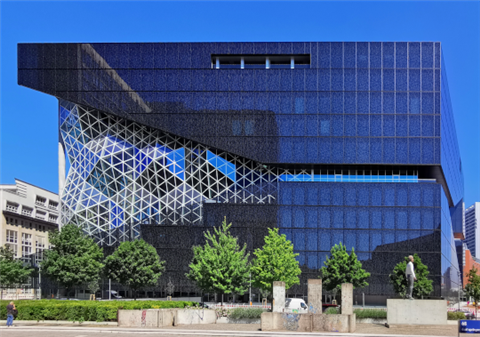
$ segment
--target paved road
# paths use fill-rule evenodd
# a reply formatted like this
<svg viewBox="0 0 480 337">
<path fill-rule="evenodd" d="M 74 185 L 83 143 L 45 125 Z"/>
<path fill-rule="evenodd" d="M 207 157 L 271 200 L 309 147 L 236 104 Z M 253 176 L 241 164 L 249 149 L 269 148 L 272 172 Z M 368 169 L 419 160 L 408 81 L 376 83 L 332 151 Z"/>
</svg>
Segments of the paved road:
<svg viewBox="0 0 480 337">
<path fill-rule="evenodd" d="M 401 337 L 424 335 L 421 337 L 432 336 L 456 336 L 456 334 L 452 334 L 453 330 L 449 331 L 434 329 L 430 331 L 421 330 L 401 331 L 396 331 L 392 329 L 383 330 L 385 329 L 376 328 L 372 331 L 366 331 L 364 327 L 359 327 L 356 334 L 332 333 L 314 333 L 282 332 L 278 331 L 272 332 L 264 332 L 256 330 L 248 331 L 245 325 L 243 331 L 226 331 L 229 327 L 220 327 L 217 325 L 214 330 L 210 326 L 182 328 L 176 327 L 165 329 L 136 329 L 109 327 L 72 327 L 50 326 L 19 326 L 8 328 L 4 326 L 0 327 L 0 335 L 11 337 L 30 337 L 33 335 L 36 337 L 99 337 L 106 334 L 116 335 L 120 337 L 146 336 L 177 337 L 211 336 L 254 337 L 285 337 L 289 336 L 302 337 L 332 337 L 345 336 L 366 337 L 403 336 Z"/>
</svg>

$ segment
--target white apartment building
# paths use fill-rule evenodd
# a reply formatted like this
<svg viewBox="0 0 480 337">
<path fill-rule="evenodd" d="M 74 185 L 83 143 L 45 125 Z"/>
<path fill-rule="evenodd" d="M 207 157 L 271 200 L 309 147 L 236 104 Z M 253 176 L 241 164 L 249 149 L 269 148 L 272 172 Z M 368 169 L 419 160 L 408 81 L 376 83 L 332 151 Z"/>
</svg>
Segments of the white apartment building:
<svg viewBox="0 0 480 337">
<path fill-rule="evenodd" d="M 465 240 L 468 248 L 471 252 L 472 256 L 476 258 L 480 258 L 480 202 L 477 202 L 465 210 L 465 224 L 466 230 Z"/>
<path fill-rule="evenodd" d="M 48 249 L 49 245 L 48 232 L 58 228 L 59 222 L 59 199 L 57 194 L 17 179 L 15 179 L 15 184 L 0 185 L 0 205 L 2 214 L 1 218 L 0 243 L 2 247 L 6 244 L 13 250 L 17 258 L 21 259 L 27 263 L 38 264 L 43 258 L 43 250 Z"/>
</svg>

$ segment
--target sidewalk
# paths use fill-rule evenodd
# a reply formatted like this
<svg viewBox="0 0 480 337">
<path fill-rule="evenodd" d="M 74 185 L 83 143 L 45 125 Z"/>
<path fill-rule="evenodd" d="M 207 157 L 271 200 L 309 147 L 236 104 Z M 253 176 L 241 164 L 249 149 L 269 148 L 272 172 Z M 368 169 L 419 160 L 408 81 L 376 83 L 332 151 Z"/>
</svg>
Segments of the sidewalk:
<svg viewBox="0 0 480 337">
<path fill-rule="evenodd" d="M 357 332 L 352 334 L 331 332 L 315 333 L 306 333 L 287 331 L 259 331 L 261 324 L 217 324 L 193 325 L 169 327 L 155 329 L 145 328 L 120 328 L 113 326 L 105 326 L 73 325 L 69 326 L 65 325 L 39 324 L 32 320 L 30 324 L 22 324 L 19 322 L 15 322 L 15 327 L 8 330 L 12 332 L 17 331 L 35 332 L 35 336 L 43 336 L 43 332 L 47 337 L 49 331 L 58 333 L 65 332 L 81 332 L 83 336 L 96 335 L 100 333 L 118 333 L 131 335 L 142 334 L 149 334 L 175 336 L 186 335 L 221 336 L 258 336 L 263 337 L 286 336 L 295 336 L 299 337 L 306 336 L 354 336 L 379 337 L 402 336 L 457 336 L 457 326 L 453 325 L 446 328 L 444 326 L 440 327 L 422 328 L 415 327 L 401 328 L 386 328 L 385 326 L 373 324 L 357 324 Z M 1 325 L 0 331 L 8 329 L 5 325 Z"/>
</svg>

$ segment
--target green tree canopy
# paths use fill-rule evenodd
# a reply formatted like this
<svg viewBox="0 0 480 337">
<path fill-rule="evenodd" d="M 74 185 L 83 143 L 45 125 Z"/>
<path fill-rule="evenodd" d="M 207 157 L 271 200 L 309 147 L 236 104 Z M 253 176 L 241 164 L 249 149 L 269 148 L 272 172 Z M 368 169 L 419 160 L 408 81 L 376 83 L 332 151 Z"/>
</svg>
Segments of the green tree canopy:
<svg viewBox="0 0 480 337">
<path fill-rule="evenodd" d="M 467 276 L 468 280 L 464 290 L 467 297 L 472 297 L 475 303 L 475 307 L 477 311 L 478 309 L 478 301 L 480 301 L 480 275 L 477 274 L 478 270 L 474 267 L 472 265 L 472 268 L 466 276 Z"/>
<path fill-rule="evenodd" d="M 265 244 L 261 249 L 257 248 L 254 253 L 255 257 L 251 268 L 252 278 L 256 287 L 271 293 L 274 281 L 284 281 L 287 290 L 294 284 L 301 284 L 298 276 L 302 273 L 299 267 L 299 262 L 295 259 L 299 254 L 293 252 L 293 245 L 291 241 L 287 240 L 285 234 L 280 235 L 277 228 L 273 229 L 268 229 L 269 233 L 265 238 Z"/>
<path fill-rule="evenodd" d="M 337 291 L 341 291 L 341 283 L 351 283 L 354 288 L 360 288 L 368 286 L 367 280 L 370 274 L 363 269 L 360 261 L 358 260 L 353 248 L 351 254 L 348 254 L 346 247 L 341 243 L 332 247 L 330 252 L 331 256 L 327 258 L 324 264 L 325 266 L 321 268 L 322 278 L 323 279 L 322 283 L 326 290 L 331 291 L 337 288 Z"/>
<path fill-rule="evenodd" d="M 16 259 L 12 250 L 6 245 L 0 248 L 0 286 L 8 288 L 21 285 L 21 284 L 26 283 L 33 270 L 33 269 L 29 267 L 24 265 L 22 261 Z"/>
<path fill-rule="evenodd" d="M 140 240 L 128 241 L 122 242 L 112 255 L 108 256 L 105 260 L 105 273 L 108 277 L 133 290 L 135 299 L 136 299 L 136 292 L 140 289 L 150 286 L 155 286 L 164 269 L 164 261 L 161 261 L 155 248 L 141 239 Z"/>
<path fill-rule="evenodd" d="M 416 254 L 414 254 L 414 269 L 415 275 L 417 279 L 414 283 L 412 297 L 420 298 L 429 295 L 433 290 L 433 281 L 428 279 L 429 272 L 427 266 L 422 263 L 420 257 Z M 405 296 L 408 286 L 406 275 L 406 266 L 409 261 L 408 257 L 405 257 L 404 260 L 396 265 L 391 275 L 389 275 L 390 281 L 394 288 L 394 291 L 402 297 L 406 297 Z"/>
<path fill-rule="evenodd" d="M 49 234 L 49 240 L 53 247 L 51 249 L 44 252 L 44 259 L 41 264 L 42 270 L 54 280 L 67 288 L 67 294 L 69 289 L 77 285 L 88 284 L 99 279 L 101 273 L 104 266 L 102 262 L 103 258 L 102 248 L 97 245 L 92 238 L 86 236 L 77 225 L 69 224 L 62 227 L 60 231 L 53 232 Z"/>
<path fill-rule="evenodd" d="M 204 246 L 197 246 L 193 247 L 193 259 L 189 266 L 191 270 L 186 275 L 187 278 L 195 282 L 200 289 L 217 293 L 234 294 L 238 294 L 242 295 L 248 290 L 249 280 L 250 265 L 248 261 L 249 255 L 246 251 L 246 243 L 241 248 L 237 238 L 232 236 L 229 230 L 232 224 L 227 224 L 226 217 L 219 228 L 214 228 L 214 234 L 209 231 L 204 233 L 206 241 Z"/>
</svg>

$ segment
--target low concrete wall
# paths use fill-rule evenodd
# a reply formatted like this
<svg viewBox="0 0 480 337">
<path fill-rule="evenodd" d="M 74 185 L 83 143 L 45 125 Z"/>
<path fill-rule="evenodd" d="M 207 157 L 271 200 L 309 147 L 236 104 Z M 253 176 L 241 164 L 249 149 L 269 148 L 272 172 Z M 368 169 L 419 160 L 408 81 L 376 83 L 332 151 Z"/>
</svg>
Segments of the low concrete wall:
<svg viewBox="0 0 480 337">
<path fill-rule="evenodd" d="M 158 309 L 158 327 L 169 326 L 173 326 L 175 322 L 176 312 L 177 314 L 177 309 Z"/>
<path fill-rule="evenodd" d="M 415 300 L 393 299 L 387 299 L 387 322 L 389 326 L 396 325 L 447 325 L 447 300 Z"/>
<path fill-rule="evenodd" d="M 321 331 L 330 332 L 355 332 L 356 326 L 356 315 L 336 315 L 314 314 L 305 313 L 305 314 L 265 312 L 261 316 L 261 331 L 287 330 L 301 332 L 317 332 Z"/>
<path fill-rule="evenodd" d="M 142 310 L 118 310 L 118 317 L 117 321 L 119 326 L 126 327 L 145 327 L 149 328 L 154 327 L 158 327 L 158 309 L 146 309 Z"/>
<path fill-rule="evenodd" d="M 118 327 L 144 327 L 148 328 L 195 324 L 215 324 L 216 320 L 216 315 L 214 310 L 177 309 L 147 309 L 143 310 L 118 310 Z"/>
<path fill-rule="evenodd" d="M 316 332 L 320 331 L 335 332 L 355 332 L 356 328 L 356 314 L 349 315 L 343 314 L 321 314 L 312 316 L 313 322 L 312 331 Z"/>
<path fill-rule="evenodd" d="M 201 324 L 216 324 L 216 314 L 214 310 L 204 310 L 182 309 L 177 309 L 176 314 L 175 321 L 174 325 L 176 326 L 180 325 Z"/>
<path fill-rule="evenodd" d="M 388 321 L 384 318 L 356 318 L 356 323 L 359 324 L 380 324 L 384 325 Z"/>
<path fill-rule="evenodd" d="M 234 319 L 227 317 L 221 317 L 216 319 L 216 324 L 260 324 L 262 320 L 258 319 L 247 319 L 249 318 L 243 319 Z"/>
</svg>

